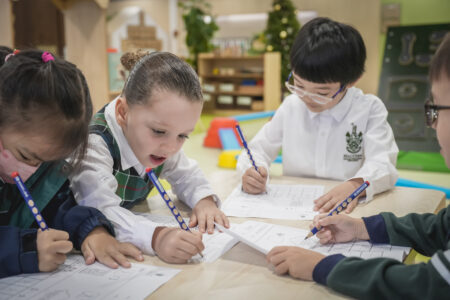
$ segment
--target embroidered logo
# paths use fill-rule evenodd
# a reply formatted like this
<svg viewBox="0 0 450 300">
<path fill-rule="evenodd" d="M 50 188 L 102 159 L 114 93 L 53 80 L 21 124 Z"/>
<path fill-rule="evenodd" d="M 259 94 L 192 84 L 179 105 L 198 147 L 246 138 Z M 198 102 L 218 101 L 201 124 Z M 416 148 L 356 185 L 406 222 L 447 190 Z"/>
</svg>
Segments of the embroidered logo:
<svg viewBox="0 0 450 300">
<path fill-rule="evenodd" d="M 363 135 L 361 131 L 357 134 L 357 127 L 356 125 L 352 123 L 352 133 L 348 132 L 346 134 L 346 140 L 347 144 L 346 149 L 349 153 L 352 153 L 350 155 L 346 154 L 344 154 L 344 160 L 353 161 L 357 161 L 362 159 L 364 155 L 360 154 L 355 154 L 362 150 L 362 147 Z"/>
</svg>

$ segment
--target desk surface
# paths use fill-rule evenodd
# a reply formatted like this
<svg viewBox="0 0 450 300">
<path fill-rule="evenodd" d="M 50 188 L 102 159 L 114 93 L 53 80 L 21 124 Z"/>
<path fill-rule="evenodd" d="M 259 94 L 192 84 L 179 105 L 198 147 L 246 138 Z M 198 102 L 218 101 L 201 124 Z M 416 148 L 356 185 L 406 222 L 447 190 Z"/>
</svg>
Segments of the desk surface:
<svg viewBox="0 0 450 300">
<path fill-rule="evenodd" d="M 327 299 L 331 298 L 342 299 L 346 297 L 318 284 L 293 279 L 288 276 L 278 276 L 268 267 L 264 255 L 241 243 L 239 243 L 218 260 L 213 263 L 208 263 L 185 265 L 173 265 L 162 262 L 159 258 L 146 256 L 144 263 L 160 266 L 182 269 L 183 271 L 152 294 L 147 299 L 246 299 Z M 441 191 L 396 187 L 395 189 L 376 196 L 373 201 L 366 204 L 360 204 L 350 215 L 354 217 L 368 216 L 384 211 L 389 211 L 401 216 L 411 212 L 424 213 L 437 211 L 445 206 L 445 195 Z M 214 173 L 208 178 L 217 194 L 223 201 L 240 180 L 234 171 L 219 171 Z M 279 177 L 270 179 L 272 183 L 295 184 L 317 184 L 324 185 L 326 192 L 339 183 L 334 181 L 304 178 Z M 149 199 L 147 205 L 141 205 L 134 209 L 138 211 L 150 211 L 155 214 L 168 215 L 169 213 L 162 200 L 156 196 Z M 308 229 L 309 221 L 297 221 L 253 218 L 251 219 L 265 222 Z M 189 216 L 190 209 L 176 200 L 178 208 L 184 216 Z M 230 217 L 230 222 L 241 223 L 249 219 Z"/>
</svg>

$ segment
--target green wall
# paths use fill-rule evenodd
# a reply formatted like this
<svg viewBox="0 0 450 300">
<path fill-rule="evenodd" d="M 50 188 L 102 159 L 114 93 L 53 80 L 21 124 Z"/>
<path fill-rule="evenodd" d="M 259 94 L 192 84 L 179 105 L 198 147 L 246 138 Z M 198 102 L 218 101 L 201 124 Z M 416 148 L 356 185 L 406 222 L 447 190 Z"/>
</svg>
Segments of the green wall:
<svg viewBox="0 0 450 300">
<path fill-rule="evenodd" d="M 401 3 L 401 25 L 416 25 L 427 24 L 446 23 L 450 23 L 450 0 L 381 0 L 381 4 L 397 3 Z M 385 34 L 380 34 L 380 57 L 379 59 L 381 67 L 385 42 Z"/>
</svg>

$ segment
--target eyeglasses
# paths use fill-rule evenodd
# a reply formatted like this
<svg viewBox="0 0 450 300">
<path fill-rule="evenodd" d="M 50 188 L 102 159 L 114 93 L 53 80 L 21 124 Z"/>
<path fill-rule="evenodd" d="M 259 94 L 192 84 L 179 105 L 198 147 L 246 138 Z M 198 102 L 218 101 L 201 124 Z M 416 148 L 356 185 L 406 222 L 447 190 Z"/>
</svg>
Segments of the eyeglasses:
<svg viewBox="0 0 450 300">
<path fill-rule="evenodd" d="M 437 121 L 438 115 L 439 110 L 450 109 L 450 106 L 446 106 L 434 105 L 432 97 L 426 101 L 424 106 L 425 110 L 425 120 L 426 124 L 428 127 L 432 127 L 435 122 Z"/>
<path fill-rule="evenodd" d="M 285 83 L 286 88 L 292 93 L 296 95 L 300 98 L 307 97 L 318 104 L 324 105 L 334 100 L 334 99 L 338 94 L 344 90 L 345 86 L 346 85 L 342 85 L 338 91 L 331 97 L 328 97 L 313 93 L 308 92 L 303 89 L 289 83 L 289 81 L 291 78 L 293 74 L 291 71 Z"/>
</svg>

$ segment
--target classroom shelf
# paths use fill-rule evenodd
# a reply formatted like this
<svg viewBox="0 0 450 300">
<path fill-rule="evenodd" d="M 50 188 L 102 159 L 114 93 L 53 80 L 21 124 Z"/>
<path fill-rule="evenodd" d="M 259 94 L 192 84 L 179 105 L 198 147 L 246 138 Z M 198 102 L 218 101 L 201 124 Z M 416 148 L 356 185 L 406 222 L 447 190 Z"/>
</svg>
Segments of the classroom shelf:
<svg viewBox="0 0 450 300">
<path fill-rule="evenodd" d="M 281 102 L 281 57 L 279 52 L 270 52 L 262 55 L 254 56 L 216 56 L 212 53 L 203 53 L 199 54 L 198 63 L 198 74 L 204 87 L 205 103 L 204 107 L 206 110 L 223 109 L 243 109 L 259 111 L 267 111 L 277 109 Z M 221 89 L 220 87 L 227 84 L 232 87 L 227 90 Z M 204 86 L 209 84 L 209 89 Z M 260 89 L 256 88 L 252 90 L 257 85 Z"/>
</svg>

